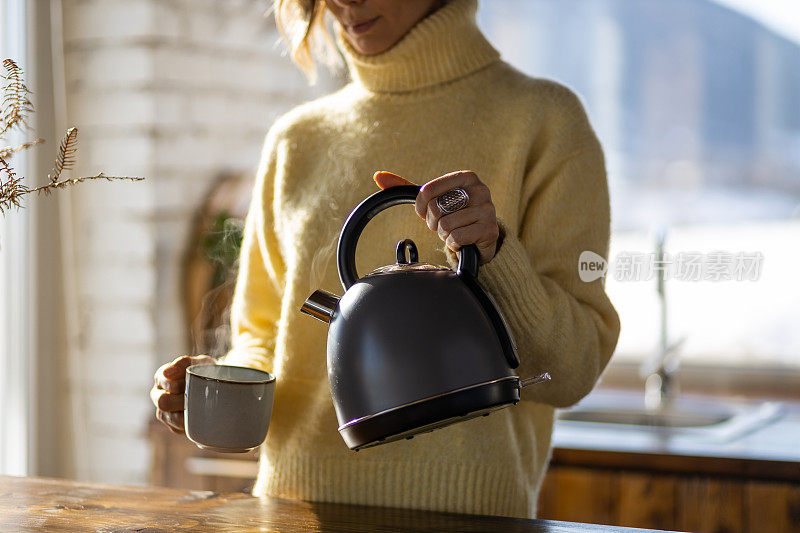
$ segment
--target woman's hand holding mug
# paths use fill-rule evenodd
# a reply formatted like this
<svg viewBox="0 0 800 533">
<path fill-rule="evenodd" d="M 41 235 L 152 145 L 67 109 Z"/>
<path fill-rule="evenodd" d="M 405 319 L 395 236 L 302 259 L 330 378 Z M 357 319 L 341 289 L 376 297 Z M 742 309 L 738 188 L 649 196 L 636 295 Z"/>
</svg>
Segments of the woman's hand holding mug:
<svg viewBox="0 0 800 533">
<path fill-rule="evenodd" d="M 175 433 L 184 433 L 184 408 L 185 404 L 184 393 L 186 381 L 186 370 L 189 366 L 199 364 L 215 364 L 215 360 L 211 357 L 206 355 L 193 356 L 184 356 L 179 357 L 172 361 L 161 366 L 154 375 L 154 385 L 150 392 L 150 396 L 156 408 L 156 417 Z"/>
</svg>

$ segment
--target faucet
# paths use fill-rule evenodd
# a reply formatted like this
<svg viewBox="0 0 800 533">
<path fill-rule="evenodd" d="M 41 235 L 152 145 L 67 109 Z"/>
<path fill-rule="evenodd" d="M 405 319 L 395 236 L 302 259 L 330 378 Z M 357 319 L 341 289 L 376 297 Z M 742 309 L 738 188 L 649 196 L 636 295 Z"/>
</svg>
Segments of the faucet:
<svg viewBox="0 0 800 533">
<path fill-rule="evenodd" d="M 660 411 L 668 409 L 678 392 L 677 372 L 679 364 L 677 353 L 686 339 L 684 337 L 673 343 L 669 343 L 667 316 L 668 309 L 666 292 L 667 264 L 665 249 L 667 229 L 661 228 L 657 233 L 656 239 L 655 268 L 657 279 L 657 291 L 659 300 L 660 318 L 660 331 L 659 346 L 654 355 L 642 363 L 640 370 L 641 376 L 646 376 L 645 385 L 645 408 L 652 411 Z"/>
</svg>

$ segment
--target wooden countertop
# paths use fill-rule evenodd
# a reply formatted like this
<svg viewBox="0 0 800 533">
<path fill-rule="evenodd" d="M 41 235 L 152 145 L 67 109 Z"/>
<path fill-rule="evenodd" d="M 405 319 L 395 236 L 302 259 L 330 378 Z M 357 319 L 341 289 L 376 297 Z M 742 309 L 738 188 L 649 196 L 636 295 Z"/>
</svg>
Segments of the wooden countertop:
<svg viewBox="0 0 800 533">
<path fill-rule="evenodd" d="M 635 529 L 562 522 L 468 515 L 372 507 L 317 503 L 269 498 L 256 498 L 240 493 L 224 493 L 96 484 L 53 479 L 0 476 L 0 531 L 27 532 L 31 531 L 70 532 L 102 531 L 108 533 L 186 531 L 196 532 L 259 531 L 313 532 L 320 531 L 372 532 L 388 531 L 399 532 L 475 532 L 599 533 L 643 531 Z"/>
</svg>

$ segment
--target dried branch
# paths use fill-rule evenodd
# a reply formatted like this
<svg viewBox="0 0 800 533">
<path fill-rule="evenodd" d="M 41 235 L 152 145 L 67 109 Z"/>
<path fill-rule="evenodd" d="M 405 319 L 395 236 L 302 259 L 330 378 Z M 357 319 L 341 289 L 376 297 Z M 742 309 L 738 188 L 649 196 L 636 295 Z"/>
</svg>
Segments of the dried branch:
<svg viewBox="0 0 800 533">
<path fill-rule="evenodd" d="M 145 179 L 141 177 L 113 176 L 107 176 L 101 172 L 98 175 L 52 181 L 48 184 L 33 188 L 30 188 L 23 184 L 21 177 L 17 177 L 13 170 L 3 158 L 0 158 L 0 171 L 9 177 L 4 181 L 0 177 L 0 215 L 4 214 L 5 211 L 13 207 L 18 209 L 22 207 L 21 200 L 23 196 L 33 193 L 48 195 L 56 189 L 63 188 L 86 181 L 103 179 L 108 181 L 117 180 L 140 181 Z"/>
<path fill-rule="evenodd" d="M 4 94 L 2 102 L 3 109 L 2 118 L 2 127 L 0 130 L 0 138 L 13 128 L 21 129 L 24 128 L 29 129 L 26 119 L 28 114 L 34 112 L 34 106 L 27 96 L 30 92 L 22 80 L 22 70 L 12 59 L 5 59 L 3 63 L 6 73 L 1 77 L 9 82 L 4 86 Z"/>
<path fill-rule="evenodd" d="M 56 189 L 63 188 L 89 180 L 118 180 L 141 181 L 144 177 L 107 176 L 102 172 L 94 176 L 61 179 L 62 173 L 73 168 L 76 162 L 78 135 L 78 129 L 73 127 L 67 130 L 65 136 L 59 145 L 52 173 L 48 175 L 48 184 L 32 188 L 25 185 L 22 177 L 18 177 L 8 161 L 15 153 L 27 149 L 44 142 L 43 138 L 16 146 L 0 148 L 0 216 L 13 207 L 18 209 L 22 207 L 22 197 L 32 193 L 47 195 Z M 34 113 L 34 107 L 26 95 L 30 93 L 22 79 L 22 70 L 12 59 L 5 59 L 3 63 L 6 73 L 0 76 L 9 82 L 5 85 L 0 116 L 0 138 L 12 128 L 27 128 L 26 118 L 28 113 Z"/>
<path fill-rule="evenodd" d="M 60 143 L 57 156 L 52 174 L 48 175 L 48 178 L 51 183 L 57 183 L 63 171 L 71 169 L 76 162 L 75 155 L 77 151 L 78 131 L 76 127 L 71 127 L 66 132 L 65 136 Z"/>
<path fill-rule="evenodd" d="M 90 176 L 52 181 L 46 185 L 41 186 L 28 190 L 29 193 L 35 192 L 47 195 L 57 188 L 62 188 L 80 183 L 85 181 L 102 179 L 110 181 L 115 180 L 141 181 L 146 178 L 142 177 L 116 176 L 107 176 L 101 172 L 94 176 Z"/>
<path fill-rule="evenodd" d="M 0 157 L 4 158 L 9 159 L 14 153 L 22 151 L 37 145 L 45 142 L 45 140 L 40 138 L 17 146 L 12 147 L 0 148 Z"/>
<path fill-rule="evenodd" d="M 22 178 L 17 178 L 13 169 L 4 158 L 0 157 L 0 172 L 6 175 L 8 179 L 4 180 L 0 175 L 0 214 L 11 207 L 20 208 L 21 204 L 20 198 L 24 195 L 29 193 L 30 191 L 26 186 L 22 184 Z"/>
</svg>

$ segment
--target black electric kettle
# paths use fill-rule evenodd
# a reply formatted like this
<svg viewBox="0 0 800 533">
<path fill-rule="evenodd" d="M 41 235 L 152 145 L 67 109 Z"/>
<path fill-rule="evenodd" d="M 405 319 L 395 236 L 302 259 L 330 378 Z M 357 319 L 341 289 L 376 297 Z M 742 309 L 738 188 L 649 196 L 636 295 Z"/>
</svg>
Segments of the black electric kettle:
<svg viewBox="0 0 800 533">
<path fill-rule="evenodd" d="M 338 273 L 345 292 L 341 298 L 322 290 L 315 291 L 302 306 L 301 311 L 329 324 L 327 343 L 327 370 L 340 433 L 348 447 L 355 450 L 406 438 L 478 416 L 518 402 L 521 387 L 551 379 L 548 373 L 522 381 L 513 370 L 519 365 L 516 348 L 507 325 L 495 303 L 477 282 L 479 253 L 475 244 L 461 248 L 457 271 L 418 262 L 418 254 L 414 242 L 406 238 L 397 244 L 397 263 L 378 269 L 359 279 L 355 265 L 356 244 L 366 224 L 382 210 L 401 203 L 414 203 L 420 188 L 413 185 L 401 185 L 377 192 L 360 203 L 347 218 L 338 241 Z"/>
</svg>

